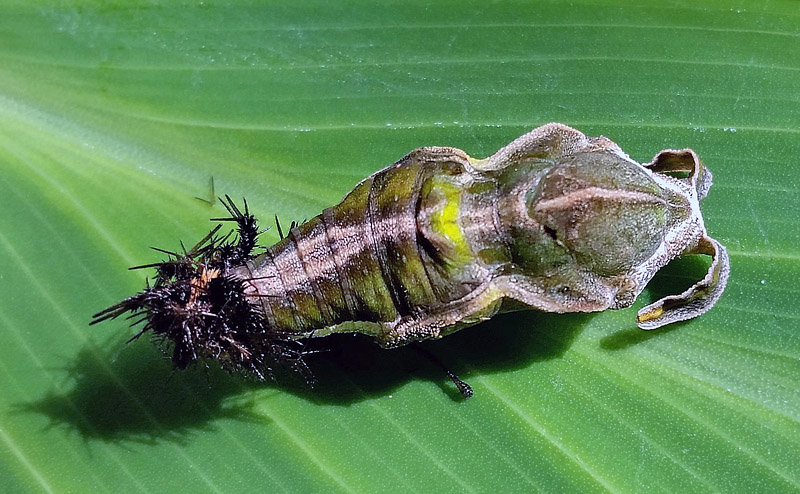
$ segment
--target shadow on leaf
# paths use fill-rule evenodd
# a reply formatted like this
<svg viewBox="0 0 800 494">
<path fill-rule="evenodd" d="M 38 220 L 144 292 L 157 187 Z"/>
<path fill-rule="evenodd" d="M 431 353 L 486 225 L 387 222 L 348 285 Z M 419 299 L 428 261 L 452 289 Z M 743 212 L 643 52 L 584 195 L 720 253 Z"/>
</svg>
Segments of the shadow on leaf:
<svg viewBox="0 0 800 494">
<path fill-rule="evenodd" d="M 313 389 L 295 382 L 283 386 L 283 390 L 320 404 L 346 405 L 363 400 L 387 395 L 411 380 L 433 381 L 449 396 L 458 402 L 463 399 L 440 365 L 412 346 L 389 350 L 380 349 L 371 339 L 358 335 L 333 335 L 325 339 L 310 342 L 322 350 L 312 362 L 312 368 L 319 382 Z M 584 314 L 555 315 L 532 311 L 525 311 L 501 315 L 477 326 L 468 328 L 440 340 L 420 343 L 424 349 L 431 353 L 446 367 L 467 382 L 474 376 L 506 372 L 527 367 L 534 362 L 560 357 L 592 315 Z M 481 399 L 479 390 L 473 399 Z"/>
<path fill-rule="evenodd" d="M 318 404 L 346 406 L 356 402 L 387 395 L 411 380 L 435 381 L 454 401 L 462 398 L 442 369 L 414 347 L 384 350 L 362 335 L 335 335 L 310 342 L 310 348 L 320 351 L 309 356 L 309 363 L 319 381 L 313 389 L 295 376 L 278 371 L 273 382 L 261 382 L 228 374 L 216 367 L 197 366 L 185 372 L 173 371 L 170 362 L 155 349 L 138 343 L 120 349 L 121 342 L 116 339 L 104 349 L 88 345 L 68 368 L 68 382 L 75 383 L 65 391 L 52 391 L 38 401 L 17 405 L 17 411 L 40 413 L 50 418 L 55 425 L 68 425 L 87 439 L 152 443 L 164 440 L 181 442 L 193 432 L 214 428 L 215 422 L 226 419 L 270 423 L 269 418 L 255 413 L 253 408 L 265 389 L 289 393 Z M 439 340 L 421 344 L 446 366 L 467 381 L 474 376 L 506 372 L 527 367 L 535 362 L 560 357 L 591 316 L 586 314 L 555 315 L 531 311 L 507 314 Z"/>
<path fill-rule="evenodd" d="M 219 369 L 196 369 L 192 372 L 182 373 L 174 372 L 169 361 L 150 345 L 137 345 L 120 350 L 115 340 L 110 352 L 90 345 L 79 352 L 73 364 L 67 369 L 67 383 L 75 383 L 67 391 L 53 390 L 36 402 L 16 405 L 17 412 L 37 412 L 49 417 L 55 425 L 68 425 L 87 439 L 152 443 L 158 440 L 182 441 L 191 432 L 211 428 L 213 422 L 222 419 L 268 423 L 267 419 L 252 412 L 253 397 L 248 395 L 246 382 L 234 379 Z"/>
</svg>

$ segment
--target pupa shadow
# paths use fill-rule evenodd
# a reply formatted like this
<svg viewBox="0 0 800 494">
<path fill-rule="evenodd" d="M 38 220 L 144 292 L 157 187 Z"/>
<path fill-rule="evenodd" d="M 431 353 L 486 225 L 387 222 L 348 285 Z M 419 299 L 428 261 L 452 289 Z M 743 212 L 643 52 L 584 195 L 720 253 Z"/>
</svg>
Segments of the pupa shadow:
<svg viewBox="0 0 800 494">
<path fill-rule="evenodd" d="M 592 316 L 587 314 L 549 314 L 533 311 L 525 311 L 501 315 L 477 326 L 463 330 L 439 340 L 420 343 L 424 352 L 410 346 L 384 351 L 370 339 L 356 335 L 332 335 L 327 351 L 321 352 L 312 365 L 319 382 L 312 388 L 292 382 L 284 386 L 284 390 L 321 404 L 348 405 L 354 402 L 389 394 L 410 380 L 421 380 L 433 382 L 457 402 L 463 399 L 441 365 L 469 383 L 471 377 L 506 372 L 527 367 L 536 362 L 560 357 Z M 433 354 L 438 362 L 432 361 L 426 353 Z"/>
<path fill-rule="evenodd" d="M 219 420 L 247 421 L 269 424 L 271 419 L 254 411 L 254 406 L 266 390 L 270 393 L 288 393 L 320 405 L 343 406 L 391 394 L 411 380 L 432 381 L 456 401 L 463 399 L 442 369 L 412 347 L 384 351 L 367 337 L 349 335 L 335 335 L 314 342 L 320 352 L 310 355 L 309 364 L 319 382 L 312 388 L 294 374 L 277 371 L 274 381 L 263 382 L 224 372 L 215 365 L 208 367 L 197 365 L 185 371 L 175 371 L 170 362 L 156 349 L 140 340 L 122 348 L 119 337 L 103 347 L 92 345 L 84 348 L 67 368 L 67 382 L 75 382 L 68 390 L 53 390 L 38 400 L 16 405 L 17 413 L 40 413 L 50 418 L 54 426 L 65 426 L 76 431 L 88 440 L 149 443 L 164 441 L 182 441 L 195 432 L 214 428 Z M 518 312 L 504 315 L 436 341 L 421 344 L 452 371 L 467 381 L 472 377 L 512 371 L 562 355 L 592 316 L 585 314 L 556 315 L 536 312 Z"/>
<path fill-rule="evenodd" d="M 119 338 L 114 338 L 113 346 L 86 346 L 65 369 L 66 375 L 65 383 L 75 383 L 65 390 L 54 389 L 35 401 L 17 404 L 15 413 L 37 413 L 47 416 L 52 422 L 51 426 L 64 426 L 77 432 L 87 440 L 98 439 L 111 442 L 124 442 L 153 443 L 163 440 L 181 442 L 193 432 L 213 428 L 216 420 L 232 420 L 254 422 L 269 422 L 268 418 L 252 413 L 252 394 L 248 393 L 247 382 L 235 379 L 218 369 L 200 368 L 184 373 L 174 371 L 171 362 L 163 357 L 152 345 L 127 346 L 120 351 Z"/>
</svg>

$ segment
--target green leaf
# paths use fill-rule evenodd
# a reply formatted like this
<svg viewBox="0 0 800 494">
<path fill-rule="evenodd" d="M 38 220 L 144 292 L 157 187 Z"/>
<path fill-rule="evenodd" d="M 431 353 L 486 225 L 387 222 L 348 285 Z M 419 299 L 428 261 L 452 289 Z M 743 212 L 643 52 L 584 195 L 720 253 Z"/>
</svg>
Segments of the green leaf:
<svg viewBox="0 0 800 494">
<path fill-rule="evenodd" d="M 0 474 L 5 491 L 99 492 L 558 491 L 774 492 L 800 489 L 800 352 L 798 286 L 800 275 L 800 198 L 795 164 L 800 152 L 800 10 L 796 2 L 667 1 L 645 6 L 629 0 L 495 3 L 479 1 L 411 2 L 79 1 L 6 1 L 0 10 Z M 123 345 L 136 332 L 120 320 L 88 328 L 91 314 L 141 289 L 148 273 L 125 268 L 161 259 L 149 246 L 174 249 L 202 238 L 222 209 L 208 204 L 215 192 L 245 198 L 266 225 L 276 213 L 284 221 L 308 219 L 337 201 L 362 178 L 423 144 L 454 146 L 483 157 L 534 126 L 558 120 L 592 135 L 607 135 L 642 162 L 663 148 L 693 147 L 715 174 L 715 184 L 703 205 L 708 230 L 730 249 L 732 278 L 720 304 L 701 318 L 647 334 L 635 329 L 635 311 L 656 295 L 683 290 L 706 269 L 700 260 L 687 258 L 668 267 L 632 309 L 588 315 L 510 314 L 425 346 L 476 388 L 476 397 L 462 403 L 442 372 L 410 349 L 385 351 L 363 338 L 341 337 L 311 363 L 322 382 L 313 390 L 289 378 L 263 385 L 202 367 L 177 373 L 146 338 Z"/>
</svg>

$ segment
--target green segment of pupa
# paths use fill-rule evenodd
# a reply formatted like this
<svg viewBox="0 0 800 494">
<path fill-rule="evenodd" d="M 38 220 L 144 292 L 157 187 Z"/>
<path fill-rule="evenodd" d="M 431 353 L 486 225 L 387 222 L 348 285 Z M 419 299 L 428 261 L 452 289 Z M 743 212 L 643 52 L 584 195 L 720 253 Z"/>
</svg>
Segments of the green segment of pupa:
<svg viewBox="0 0 800 494">
<path fill-rule="evenodd" d="M 414 341 L 440 337 L 520 305 L 548 312 L 588 312 L 629 307 L 656 271 L 681 254 L 706 254 L 714 258 L 706 276 L 683 293 L 659 300 L 638 312 L 638 325 L 647 330 L 703 314 L 719 299 L 728 278 L 729 261 L 724 247 L 707 235 L 698 203 L 711 186 L 711 174 L 692 150 L 663 150 L 648 165 L 632 161 L 615 143 L 603 137 L 591 138 L 562 124 L 547 124 L 522 136 L 484 160 L 476 160 L 457 148 L 422 147 L 362 181 L 337 205 L 292 230 L 282 241 L 224 275 L 243 280 L 246 299 L 259 308 L 271 329 L 301 338 L 322 336 L 335 332 L 360 332 L 373 336 L 383 347 L 396 347 Z"/>
</svg>

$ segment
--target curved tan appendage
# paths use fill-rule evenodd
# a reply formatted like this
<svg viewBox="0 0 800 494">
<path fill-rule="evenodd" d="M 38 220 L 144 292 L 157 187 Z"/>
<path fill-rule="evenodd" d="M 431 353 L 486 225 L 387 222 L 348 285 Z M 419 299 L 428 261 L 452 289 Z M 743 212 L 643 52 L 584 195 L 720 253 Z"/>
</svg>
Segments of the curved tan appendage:
<svg viewBox="0 0 800 494">
<path fill-rule="evenodd" d="M 645 307 L 638 312 L 637 319 L 638 326 L 645 330 L 651 330 L 672 323 L 693 318 L 702 314 L 710 309 L 720 297 L 724 289 L 728 279 L 730 268 L 730 261 L 725 247 L 710 237 L 704 236 L 693 250 L 688 253 L 710 255 L 713 259 L 706 276 L 680 295 L 673 295 L 665 297 Z"/>
<path fill-rule="evenodd" d="M 674 150 L 668 149 L 660 152 L 653 159 L 651 163 L 642 165 L 656 173 L 685 172 L 689 174 L 688 180 L 697 191 L 698 201 L 705 198 L 712 184 L 712 176 L 711 172 L 702 162 L 694 151 L 690 149 Z"/>
</svg>

